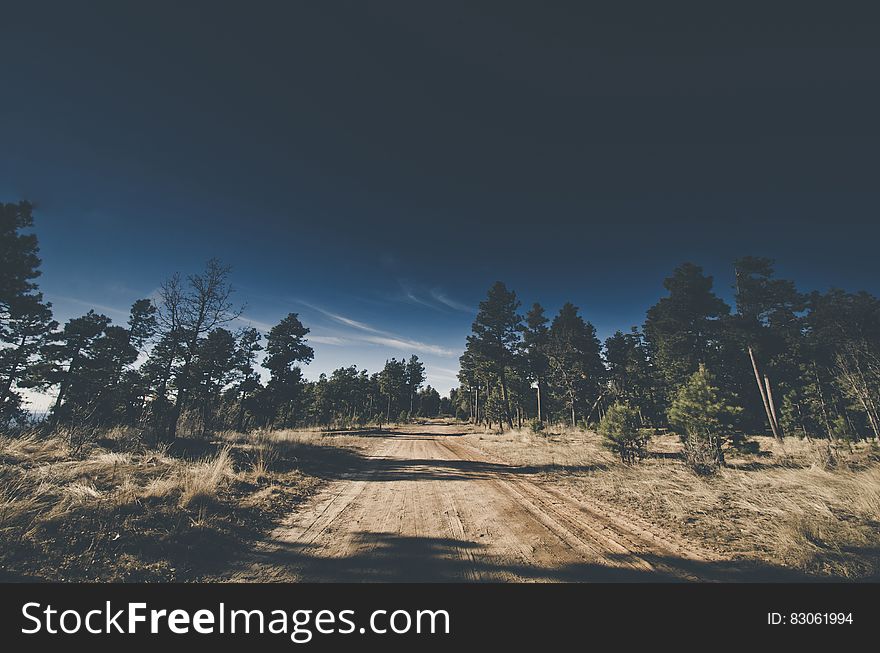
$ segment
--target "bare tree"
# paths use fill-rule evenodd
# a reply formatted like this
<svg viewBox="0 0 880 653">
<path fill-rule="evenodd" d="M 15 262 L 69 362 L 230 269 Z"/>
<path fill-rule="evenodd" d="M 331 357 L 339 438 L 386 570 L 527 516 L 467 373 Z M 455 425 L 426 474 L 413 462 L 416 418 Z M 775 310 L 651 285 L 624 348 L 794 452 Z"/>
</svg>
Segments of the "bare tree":
<svg viewBox="0 0 880 653">
<path fill-rule="evenodd" d="M 167 357 L 168 373 L 163 385 L 171 378 L 172 367 L 178 363 L 180 371 L 175 375 L 177 390 L 175 400 L 169 413 L 166 428 L 166 437 L 170 441 L 175 439 L 180 415 L 188 397 L 192 363 L 197 351 L 200 340 L 213 330 L 238 318 L 243 313 L 243 307 L 235 308 L 232 299 L 234 290 L 228 280 L 231 267 L 222 263 L 217 259 L 213 258 L 208 261 L 204 273 L 188 276 L 185 284 L 178 273 L 161 285 L 159 322 L 171 354 Z M 164 386 L 161 390 L 163 397 L 168 388 Z"/>
</svg>

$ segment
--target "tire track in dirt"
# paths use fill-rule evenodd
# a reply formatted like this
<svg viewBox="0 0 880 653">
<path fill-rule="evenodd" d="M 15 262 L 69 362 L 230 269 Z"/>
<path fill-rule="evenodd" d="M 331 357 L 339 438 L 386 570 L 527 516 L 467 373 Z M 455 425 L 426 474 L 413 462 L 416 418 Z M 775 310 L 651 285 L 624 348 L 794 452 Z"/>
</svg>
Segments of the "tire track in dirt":
<svg viewBox="0 0 880 653">
<path fill-rule="evenodd" d="M 493 458 L 453 437 L 462 434 L 452 425 L 430 424 L 402 428 L 387 437 L 353 469 L 346 471 L 292 515 L 227 576 L 233 580 L 384 581 L 516 581 L 674 578 L 697 581 L 699 577 L 687 563 L 706 560 L 707 556 L 683 539 L 661 531 L 638 518 L 597 502 L 576 499 L 548 483 L 525 477 L 528 472 Z"/>
<path fill-rule="evenodd" d="M 549 485 L 515 478 L 516 467 L 510 466 L 511 474 L 501 482 L 512 492 L 519 496 L 523 504 L 537 517 L 543 521 L 545 516 L 550 517 L 563 531 L 560 535 L 564 537 L 570 533 L 589 546 L 584 537 L 595 542 L 604 550 L 634 558 L 628 566 L 652 571 L 656 568 L 665 573 L 688 580 L 702 580 L 690 570 L 661 563 L 652 563 L 638 559 L 638 554 L 676 558 L 680 558 L 684 561 L 705 562 L 712 559 L 712 555 L 693 544 L 657 528 L 635 515 L 628 515 L 595 499 L 589 504 L 565 494 L 560 490 Z M 463 458 L 497 460 L 468 445 L 457 443 L 441 442 L 442 446 Z"/>
</svg>

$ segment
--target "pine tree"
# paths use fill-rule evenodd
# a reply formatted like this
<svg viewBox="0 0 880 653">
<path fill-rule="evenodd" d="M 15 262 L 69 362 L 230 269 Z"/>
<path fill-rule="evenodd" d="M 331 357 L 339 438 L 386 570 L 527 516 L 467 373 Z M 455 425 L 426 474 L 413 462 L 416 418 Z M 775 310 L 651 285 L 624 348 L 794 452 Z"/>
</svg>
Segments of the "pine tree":
<svg viewBox="0 0 880 653">
<path fill-rule="evenodd" d="M 668 412 L 668 418 L 671 425 L 679 431 L 689 464 L 699 473 L 710 473 L 724 464 L 724 456 L 723 447 L 733 430 L 733 423 L 742 409 L 733 405 L 723 395 L 719 388 L 713 385 L 713 380 L 705 365 L 700 364 L 698 369 L 678 391 Z"/>
<path fill-rule="evenodd" d="M 0 424 L 7 424 L 10 420 L 21 416 L 22 398 L 16 389 L 41 386 L 45 382 L 40 354 L 50 341 L 54 330 L 59 326 L 53 319 L 50 305 L 42 301 L 42 295 L 37 293 L 16 297 L 9 302 L 7 316 L 4 322 L 3 337 L 4 347 L 0 348 L 0 412 Z"/>
<path fill-rule="evenodd" d="M 472 326 L 472 334 L 467 339 L 469 349 L 477 366 L 482 362 L 495 374 L 501 386 L 501 408 L 504 421 L 513 429 L 508 388 L 508 378 L 509 368 L 513 365 L 520 342 L 522 327 L 522 317 L 517 313 L 520 303 L 513 291 L 509 291 L 503 283 L 498 281 L 490 288 L 486 299 L 480 303 L 477 316 Z"/>
<path fill-rule="evenodd" d="M 419 392 L 418 399 L 418 414 L 423 417 L 435 417 L 440 414 L 442 401 L 438 391 L 429 385 Z"/>
<path fill-rule="evenodd" d="M 245 417 L 249 408 L 253 408 L 252 399 L 262 388 L 259 374 L 256 369 L 256 358 L 263 349 L 261 345 L 262 336 L 258 330 L 253 328 L 248 328 L 240 332 L 237 339 L 237 345 L 235 359 L 236 383 L 229 391 L 231 397 L 237 405 L 236 409 L 235 428 L 240 432 L 244 432 L 245 426 Z"/>
<path fill-rule="evenodd" d="M 47 385 L 58 385 L 58 392 L 52 411 L 52 422 L 58 424 L 72 418 L 74 408 L 82 407 L 82 399 L 90 396 L 92 385 L 90 381 L 90 371 L 98 353 L 95 346 L 110 323 L 110 318 L 90 310 L 87 314 L 68 321 L 54 342 L 47 345 L 45 358 L 50 363 L 46 375 Z M 69 394 L 74 399 L 66 409 L 65 404 Z M 87 417 L 81 413 L 80 418 Z"/>
<path fill-rule="evenodd" d="M 406 386 L 409 397 L 409 414 L 411 418 L 414 414 L 414 406 L 416 397 L 419 390 L 426 379 L 424 363 L 423 365 L 416 355 L 412 355 L 407 363 L 405 368 Z"/>
<path fill-rule="evenodd" d="M 586 405 L 591 407 L 584 412 L 584 418 L 588 420 L 603 394 L 602 386 L 606 372 L 599 353 L 601 348 L 594 326 L 579 315 L 577 307 L 567 301 L 552 322 L 549 333 L 548 355 L 555 382 L 562 392 L 569 411 L 572 427 L 577 425 L 577 409 L 582 401 L 590 401 Z"/>
<path fill-rule="evenodd" d="M 689 263 L 685 263 L 674 270 L 673 274 L 663 282 L 669 294 L 648 310 L 643 330 L 651 359 L 656 367 L 663 382 L 666 395 L 670 397 L 683 385 L 702 363 L 716 367 L 720 365 L 721 318 L 729 314 L 729 307 L 712 292 L 713 278 L 704 275 L 701 267 Z"/>
<path fill-rule="evenodd" d="M 0 329 L 5 329 L 5 323 L 9 316 L 14 302 L 25 296 L 30 295 L 36 290 L 36 284 L 32 281 L 41 274 L 39 268 L 41 261 L 37 255 L 39 251 L 36 234 L 21 233 L 33 226 L 32 206 L 29 202 L 23 201 L 18 203 L 0 203 L 0 274 Z"/>
<path fill-rule="evenodd" d="M 386 361 L 385 365 L 378 378 L 381 392 L 386 402 L 385 421 L 390 422 L 393 415 L 398 416 L 402 409 L 401 400 L 406 397 L 408 392 L 406 366 L 405 361 L 393 358 Z"/>
<path fill-rule="evenodd" d="M 648 439 L 646 430 L 641 429 L 639 414 L 637 410 L 624 402 L 616 402 L 609 407 L 600 421 L 598 428 L 599 434 L 603 436 L 605 446 L 620 456 L 622 462 L 631 464 L 644 457 Z"/>
<path fill-rule="evenodd" d="M 549 336 L 548 319 L 544 313 L 544 308 L 538 303 L 534 303 L 531 309 L 527 312 L 525 328 L 523 332 L 523 352 L 527 368 L 529 380 L 535 384 L 536 390 L 536 410 L 538 422 L 543 422 L 546 416 L 544 406 L 546 399 L 546 381 L 550 366 L 548 355 Z"/>
<path fill-rule="evenodd" d="M 627 403 L 636 409 L 643 422 L 657 423 L 659 409 L 657 397 L 658 393 L 656 372 L 651 363 L 642 334 L 634 327 L 630 333 L 616 332 L 605 341 L 605 359 L 608 370 L 609 390 L 616 399 Z"/>
<path fill-rule="evenodd" d="M 41 363 L 39 354 L 51 339 L 51 334 L 59 325 L 52 319 L 51 304 L 44 302 L 33 280 L 41 274 L 37 235 L 23 232 L 33 226 L 32 205 L 25 201 L 17 203 L 0 203 L 0 315 L 0 424 L 7 425 L 14 419 L 22 416 L 22 396 L 17 390 L 46 384 L 42 374 L 47 368 Z"/>
<path fill-rule="evenodd" d="M 263 365 L 270 373 L 271 377 L 266 389 L 274 408 L 275 418 L 284 426 L 293 426 L 296 419 L 296 405 L 302 393 L 302 372 L 299 364 L 308 364 L 314 358 L 314 351 L 307 343 L 305 336 L 310 332 L 300 321 L 297 313 L 291 313 L 271 329 L 267 337 L 266 356 Z"/>
</svg>

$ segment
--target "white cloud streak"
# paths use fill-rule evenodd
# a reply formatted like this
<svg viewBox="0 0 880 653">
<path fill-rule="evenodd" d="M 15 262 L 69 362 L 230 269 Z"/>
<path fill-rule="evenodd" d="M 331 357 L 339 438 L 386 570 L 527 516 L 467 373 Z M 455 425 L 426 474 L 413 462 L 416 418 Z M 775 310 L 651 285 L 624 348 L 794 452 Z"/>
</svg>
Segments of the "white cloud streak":
<svg viewBox="0 0 880 653">
<path fill-rule="evenodd" d="M 450 357 L 457 354 L 454 350 L 435 345 L 398 337 L 386 336 L 364 336 L 362 340 L 400 350 L 413 351 L 425 354 L 432 354 L 437 356 Z"/>
<path fill-rule="evenodd" d="M 448 307 L 454 310 L 470 313 L 474 313 L 477 311 L 472 307 L 456 301 L 450 298 L 438 290 L 435 289 L 431 291 L 431 295 L 435 300 Z"/>
<path fill-rule="evenodd" d="M 46 293 L 45 298 L 54 304 L 63 303 L 70 303 L 78 305 L 101 312 L 113 314 L 128 317 L 130 312 L 127 310 L 100 304 L 72 297 Z"/>
<path fill-rule="evenodd" d="M 332 344 L 341 345 L 356 342 L 362 342 L 389 347 L 394 349 L 421 353 L 444 357 L 452 357 L 458 355 L 458 351 L 430 343 L 426 343 L 376 328 L 366 323 L 325 309 L 303 301 L 298 301 L 303 305 L 338 323 L 367 335 L 355 335 L 347 334 L 341 338 L 325 336 L 308 336 L 312 341 L 320 343 L 322 339 L 326 340 L 325 344 Z"/>
</svg>

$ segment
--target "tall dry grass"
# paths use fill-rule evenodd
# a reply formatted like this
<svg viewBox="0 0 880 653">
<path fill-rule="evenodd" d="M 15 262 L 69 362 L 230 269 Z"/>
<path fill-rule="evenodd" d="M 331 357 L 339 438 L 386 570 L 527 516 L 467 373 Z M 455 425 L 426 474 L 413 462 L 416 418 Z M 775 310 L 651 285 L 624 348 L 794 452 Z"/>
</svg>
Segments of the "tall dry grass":
<svg viewBox="0 0 880 653">
<path fill-rule="evenodd" d="M 84 442 L 62 432 L 48 438 L 36 432 L 17 437 L 0 436 L 0 574 L 34 574 L 45 579 L 120 580 L 131 578 L 171 580 L 192 576 L 184 567 L 199 566 L 197 552 L 208 546 L 207 558 L 219 547 L 201 541 L 221 538 L 230 546 L 241 545 L 242 528 L 258 533 L 319 485 L 320 479 L 304 470 L 316 452 L 329 458 L 355 442 L 356 438 L 336 438 L 312 432 L 266 432 L 252 435 L 222 434 L 210 442 L 204 440 L 171 448 L 156 445 L 146 433 L 133 429 L 112 429 Z"/>
<path fill-rule="evenodd" d="M 655 437 L 649 445 L 649 458 L 634 466 L 624 465 L 602 447 L 599 435 L 579 430 L 561 429 L 547 434 L 520 430 L 502 434 L 474 432 L 465 437 L 471 444 L 510 463 L 541 468 L 542 481 L 556 483 L 585 501 L 597 500 L 631 511 L 647 520 L 685 536 L 724 557 L 756 560 L 814 575 L 844 578 L 876 578 L 880 572 L 880 452 L 875 444 L 830 444 L 826 441 L 757 437 L 761 450 L 755 454 L 728 453 L 728 466 L 712 477 L 696 476 L 680 458 L 681 444 L 674 435 Z"/>
</svg>

